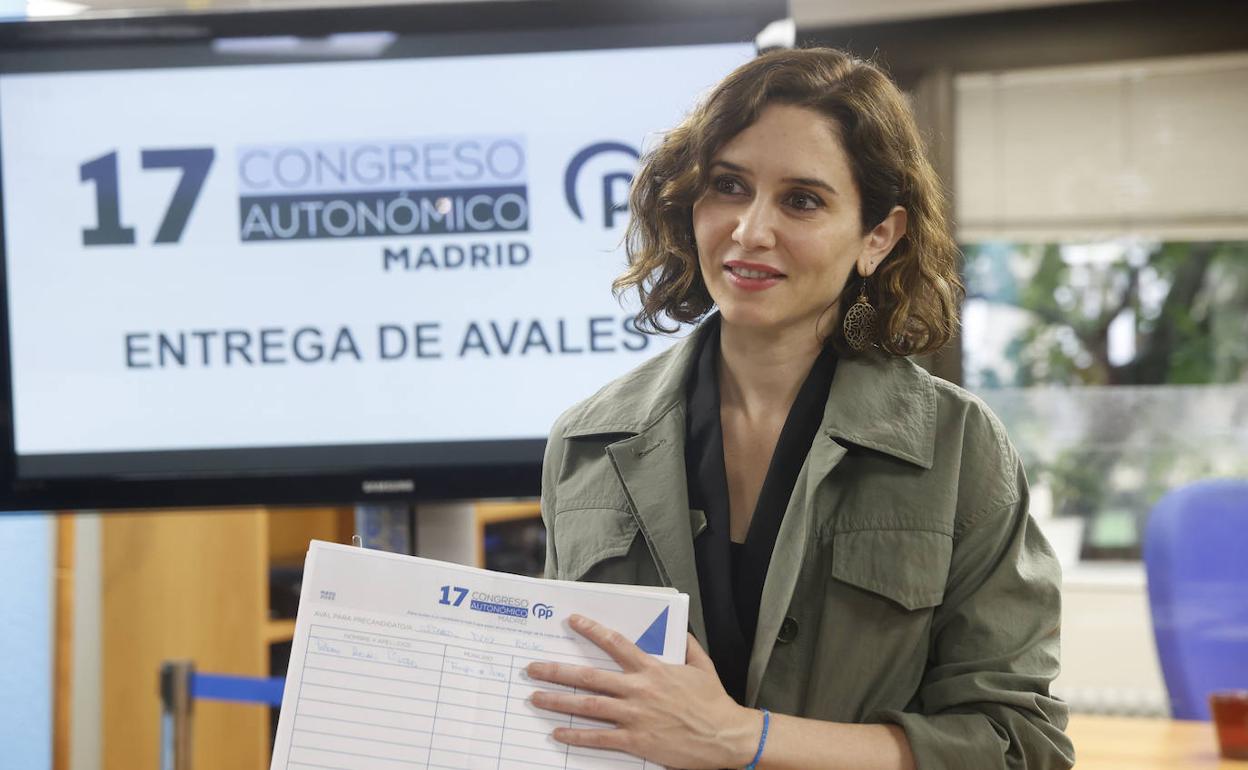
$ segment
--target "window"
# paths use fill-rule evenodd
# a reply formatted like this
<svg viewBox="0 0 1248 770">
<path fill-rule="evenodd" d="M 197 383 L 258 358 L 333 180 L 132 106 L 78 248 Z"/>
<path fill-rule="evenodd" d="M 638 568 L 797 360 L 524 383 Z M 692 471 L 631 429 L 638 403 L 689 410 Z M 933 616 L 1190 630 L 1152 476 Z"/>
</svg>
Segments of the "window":
<svg viewBox="0 0 1248 770">
<path fill-rule="evenodd" d="M 1083 559 L 1137 558 L 1145 515 L 1165 491 L 1200 478 L 1248 475 L 1248 242 L 1161 242 L 1124 239 L 1086 243 L 981 242 L 964 246 L 968 295 L 964 308 L 964 383 L 982 397 L 1004 421 L 1025 462 L 1033 489 L 1033 511 L 1041 519 L 1074 517 L 1083 522 L 1080 554 Z"/>
<path fill-rule="evenodd" d="M 963 381 L 997 412 L 1023 456 L 1033 488 L 1033 510 L 1064 560 L 1138 558 L 1143 524 L 1150 509 L 1165 491 L 1200 478 L 1248 475 L 1248 185 L 1248 156 L 1239 147 L 1248 131 L 1248 56 L 1232 54 L 959 76 L 956 82 L 956 218 L 966 258 L 967 299 L 963 311 Z"/>
</svg>

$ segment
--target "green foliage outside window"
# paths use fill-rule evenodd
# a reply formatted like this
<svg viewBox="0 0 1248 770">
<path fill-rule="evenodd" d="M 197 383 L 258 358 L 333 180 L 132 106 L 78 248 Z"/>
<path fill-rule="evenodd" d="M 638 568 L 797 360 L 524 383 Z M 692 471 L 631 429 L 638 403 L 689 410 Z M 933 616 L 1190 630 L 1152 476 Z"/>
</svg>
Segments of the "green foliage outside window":
<svg viewBox="0 0 1248 770">
<path fill-rule="evenodd" d="M 1051 494 L 1053 516 L 1077 516 L 1086 521 L 1082 558 L 1138 558 L 1140 532 L 1148 509 L 1170 488 L 1205 477 L 1248 476 L 1248 242 L 1149 242 L 1123 240 L 1082 244 L 981 243 L 965 245 L 968 293 L 964 313 L 964 367 L 966 383 L 998 411 L 1023 456 L 1033 483 Z"/>
</svg>

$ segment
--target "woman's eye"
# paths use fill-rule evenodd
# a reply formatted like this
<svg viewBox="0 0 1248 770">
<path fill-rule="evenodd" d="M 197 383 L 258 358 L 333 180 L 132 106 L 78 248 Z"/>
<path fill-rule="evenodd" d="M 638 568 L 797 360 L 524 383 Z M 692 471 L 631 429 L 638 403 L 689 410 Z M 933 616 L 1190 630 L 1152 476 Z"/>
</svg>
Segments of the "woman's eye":
<svg viewBox="0 0 1248 770">
<path fill-rule="evenodd" d="M 790 197 L 789 201 L 790 205 L 797 209 L 805 211 L 815 210 L 822 205 L 822 201 L 815 196 L 804 192 L 795 192 Z"/>
<path fill-rule="evenodd" d="M 724 176 L 716 179 L 714 185 L 716 190 L 721 193 L 728 194 L 734 194 L 738 192 L 740 186 L 738 182 L 734 177 Z"/>
</svg>

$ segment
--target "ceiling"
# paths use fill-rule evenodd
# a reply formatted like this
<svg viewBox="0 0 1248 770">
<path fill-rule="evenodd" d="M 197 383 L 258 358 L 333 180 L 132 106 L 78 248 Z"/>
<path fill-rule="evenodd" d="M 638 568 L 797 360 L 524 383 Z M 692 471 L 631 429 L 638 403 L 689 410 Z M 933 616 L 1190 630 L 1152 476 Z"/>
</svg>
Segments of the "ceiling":
<svg viewBox="0 0 1248 770">
<path fill-rule="evenodd" d="M 811 29 L 890 21 L 1006 11 L 1040 7 L 1118 1 L 1122 0 L 887 0 L 790 0 L 793 16 L 799 28 Z M 64 15 L 84 11 L 154 11 L 211 10 L 350 5 L 349 0 L 27 0 L 28 13 L 32 16 Z M 396 2 L 429 2 L 433 0 L 392 0 Z"/>
</svg>

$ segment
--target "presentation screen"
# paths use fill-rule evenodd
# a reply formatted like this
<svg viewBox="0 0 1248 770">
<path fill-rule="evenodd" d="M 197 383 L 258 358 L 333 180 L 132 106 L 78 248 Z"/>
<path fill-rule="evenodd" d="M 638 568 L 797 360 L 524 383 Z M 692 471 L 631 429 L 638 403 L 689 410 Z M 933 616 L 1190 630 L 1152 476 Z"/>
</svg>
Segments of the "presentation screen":
<svg viewBox="0 0 1248 770">
<path fill-rule="evenodd" d="M 10 440 L 8 505 L 114 505 L 534 494 L 546 432 L 561 411 L 673 343 L 674 338 L 644 334 L 634 326 L 635 298 L 613 296 L 610 283 L 623 270 L 628 188 L 640 156 L 720 78 L 755 54 L 754 37 L 768 13 L 668 20 L 663 17 L 573 20 L 541 29 L 455 31 L 454 45 L 438 44 L 436 11 L 411 9 L 422 30 L 406 33 L 396 10 L 391 31 L 357 30 L 300 38 L 301 12 L 266 14 L 264 27 L 291 34 L 227 35 L 230 16 L 205 24 L 201 39 L 171 44 L 158 34 L 167 19 L 142 30 L 155 40 L 64 44 L 35 43 L 0 54 L 0 180 Z"/>
</svg>

